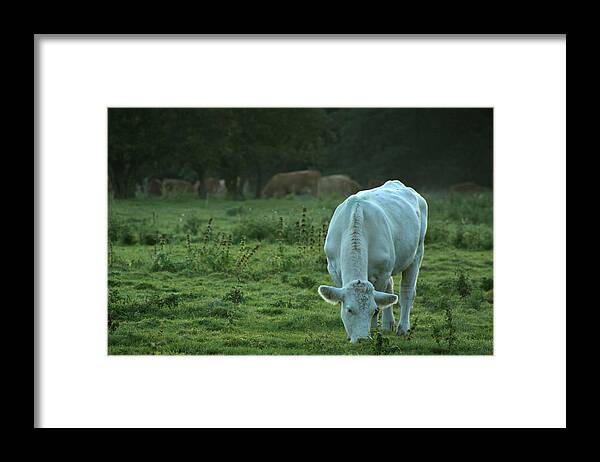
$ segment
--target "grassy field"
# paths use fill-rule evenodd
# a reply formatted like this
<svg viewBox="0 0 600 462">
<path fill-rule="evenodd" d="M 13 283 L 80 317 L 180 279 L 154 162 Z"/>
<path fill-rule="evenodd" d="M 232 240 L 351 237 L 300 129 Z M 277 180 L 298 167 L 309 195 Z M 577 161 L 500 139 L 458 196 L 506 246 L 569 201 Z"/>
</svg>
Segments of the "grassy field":
<svg viewBox="0 0 600 462">
<path fill-rule="evenodd" d="M 217 199 L 204 200 L 194 197 L 118 200 L 109 199 L 108 312 L 108 353 L 116 355 L 249 355 L 352 355 L 395 354 L 428 355 L 452 354 L 488 355 L 493 353 L 493 316 L 492 193 L 462 194 L 422 192 L 429 204 L 429 227 L 414 307 L 411 315 L 412 329 L 409 337 L 375 334 L 373 340 L 352 344 L 346 338 L 338 307 L 327 304 L 317 294 L 318 284 L 331 284 L 322 247 L 327 223 L 340 199 L 318 199 L 306 197 L 236 201 Z M 394 305 L 395 318 L 399 320 L 399 306 Z M 395 288 L 399 288 L 399 277 L 395 276 Z"/>
</svg>

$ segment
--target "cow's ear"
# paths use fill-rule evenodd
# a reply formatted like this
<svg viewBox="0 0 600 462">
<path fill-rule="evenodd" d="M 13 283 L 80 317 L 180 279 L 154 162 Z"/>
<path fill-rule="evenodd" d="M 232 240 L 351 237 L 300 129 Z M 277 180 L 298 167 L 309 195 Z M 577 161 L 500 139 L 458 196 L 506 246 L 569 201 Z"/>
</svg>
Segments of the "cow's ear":
<svg viewBox="0 0 600 462">
<path fill-rule="evenodd" d="M 374 298 L 377 305 L 383 307 L 389 306 L 397 303 L 398 299 L 398 295 L 378 291 L 374 291 Z"/>
<path fill-rule="evenodd" d="M 343 294 L 343 290 L 332 286 L 321 285 L 318 289 L 319 294 L 325 301 L 329 303 L 334 304 L 341 302 Z"/>
</svg>

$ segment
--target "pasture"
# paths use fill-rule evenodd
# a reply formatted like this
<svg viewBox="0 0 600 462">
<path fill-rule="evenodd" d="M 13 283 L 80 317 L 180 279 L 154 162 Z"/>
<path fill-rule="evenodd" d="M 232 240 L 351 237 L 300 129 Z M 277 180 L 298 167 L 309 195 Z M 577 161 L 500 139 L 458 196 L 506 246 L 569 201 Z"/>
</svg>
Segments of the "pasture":
<svg viewBox="0 0 600 462">
<path fill-rule="evenodd" d="M 213 198 L 205 200 L 191 194 L 168 198 L 109 199 L 108 234 L 108 354 L 115 355 L 376 355 L 382 354 L 417 355 L 488 355 L 493 353 L 493 272 L 492 193 L 455 193 L 419 191 L 429 203 L 429 225 L 415 303 L 411 315 L 412 328 L 409 337 L 397 337 L 392 334 L 373 334 L 373 340 L 352 344 L 346 338 L 338 306 L 326 304 L 317 293 L 318 284 L 331 284 L 322 247 L 327 223 L 341 199 L 289 196 L 285 198 L 236 201 Z M 399 320 L 399 306 L 394 304 L 395 319 Z M 396 294 L 399 286 L 399 276 L 394 276 Z"/>
</svg>

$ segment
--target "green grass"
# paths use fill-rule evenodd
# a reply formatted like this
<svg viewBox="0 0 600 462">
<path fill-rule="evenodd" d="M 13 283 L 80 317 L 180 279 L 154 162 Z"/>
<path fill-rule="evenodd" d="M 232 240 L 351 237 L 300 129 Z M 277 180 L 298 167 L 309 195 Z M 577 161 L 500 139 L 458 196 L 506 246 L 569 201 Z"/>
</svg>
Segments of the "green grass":
<svg viewBox="0 0 600 462">
<path fill-rule="evenodd" d="M 206 201 L 193 196 L 178 198 L 142 198 L 109 202 L 109 243 L 108 270 L 109 292 L 108 323 L 108 352 L 117 355 L 181 354 L 202 355 L 329 355 L 400 354 L 423 355 L 455 354 L 486 355 L 493 353 L 492 194 L 465 194 L 423 193 L 429 204 L 430 234 L 427 241 L 411 318 L 414 327 L 408 339 L 387 334 L 353 345 L 347 341 L 337 306 L 326 304 L 317 293 L 317 285 L 330 283 L 322 247 L 323 229 L 340 199 L 317 199 L 306 197 L 237 201 L 214 199 Z M 394 317 L 400 318 L 396 304 Z M 399 288 L 399 279 L 396 275 L 395 286 Z"/>
</svg>

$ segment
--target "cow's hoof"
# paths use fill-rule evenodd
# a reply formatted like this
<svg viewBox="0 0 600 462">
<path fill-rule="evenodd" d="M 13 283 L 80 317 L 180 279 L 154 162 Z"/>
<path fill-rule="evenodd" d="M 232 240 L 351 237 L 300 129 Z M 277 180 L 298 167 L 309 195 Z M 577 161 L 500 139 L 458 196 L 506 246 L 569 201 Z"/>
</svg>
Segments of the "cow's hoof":
<svg viewBox="0 0 600 462">
<path fill-rule="evenodd" d="M 396 334 L 398 336 L 407 336 L 409 332 L 409 329 L 407 328 L 398 327 Z"/>
<path fill-rule="evenodd" d="M 386 332 L 393 332 L 395 331 L 395 327 L 393 323 L 383 323 L 382 326 L 382 330 Z"/>
</svg>

